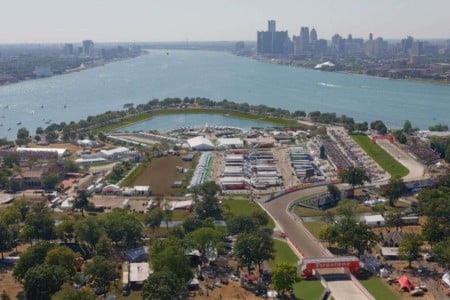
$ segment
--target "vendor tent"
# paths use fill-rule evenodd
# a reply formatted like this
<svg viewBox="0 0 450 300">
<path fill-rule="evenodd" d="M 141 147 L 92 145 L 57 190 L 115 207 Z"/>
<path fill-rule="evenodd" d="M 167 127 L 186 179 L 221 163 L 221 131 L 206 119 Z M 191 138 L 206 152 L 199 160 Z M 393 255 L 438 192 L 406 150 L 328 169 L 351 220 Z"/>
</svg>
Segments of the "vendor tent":
<svg viewBox="0 0 450 300">
<path fill-rule="evenodd" d="M 398 278 L 398 282 L 399 282 L 401 289 L 406 291 L 409 292 L 414 289 L 414 287 L 410 281 L 406 276 L 402 276 Z"/>
</svg>

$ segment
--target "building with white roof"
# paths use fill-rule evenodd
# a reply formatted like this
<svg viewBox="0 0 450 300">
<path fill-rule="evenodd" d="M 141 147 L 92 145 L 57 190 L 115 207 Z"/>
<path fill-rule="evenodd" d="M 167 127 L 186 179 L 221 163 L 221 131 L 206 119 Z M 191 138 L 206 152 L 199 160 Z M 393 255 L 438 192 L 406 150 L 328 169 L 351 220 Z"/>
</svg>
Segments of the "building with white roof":
<svg viewBox="0 0 450 300">
<path fill-rule="evenodd" d="M 189 146 L 192 150 L 207 151 L 214 150 L 215 148 L 212 142 L 204 137 L 200 136 L 196 136 L 198 137 L 191 138 L 187 140 L 187 142 Z"/>
<path fill-rule="evenodd" d="M 383 216 L 379 214 L 376 215 L 373 215 L 363 216 L 362 221 L 367 225 L 371 227 L 385 226 L 385 220 Z"/>
<path fill-rule="evenodd" d="M 218 142 L 218 147 L 221 149 L 233 149 L 242 148 L 244 147 L 244 143 L 242 139 L 238 138 L 220 138 L 216 141 Z"/>
<path fill-rule="evenodd" d="M 101 156 L 107 159 L 115 159 L 123 157 L 130 154 L 130 149 L 125 147 L 118 147 L 108 150 L 101 150 L 100 153 Z"/>
<path fill-rule="evenodd" d="M 70 153 L 67 149 L 63 148 L 31 148 L 23 147 L 19 147 L 15 150 L 18 152 L 55 152 L 58 154 L 58 158 L 61 158 L 70 155 Z"/>
</svg>

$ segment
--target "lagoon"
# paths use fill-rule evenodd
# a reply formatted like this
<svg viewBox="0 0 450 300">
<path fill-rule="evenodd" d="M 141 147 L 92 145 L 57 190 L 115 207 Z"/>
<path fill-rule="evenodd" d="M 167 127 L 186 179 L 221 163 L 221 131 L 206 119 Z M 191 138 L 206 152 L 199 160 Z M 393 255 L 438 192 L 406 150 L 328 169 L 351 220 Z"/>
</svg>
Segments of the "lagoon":
<svg viewBox="0 0 450 300">
<path fill-rule="evenodd" d="M 125 103 L 143 103 L 153 98 L 178 97 L 206 97 L 216 100 L 226 99 L 238 102 L 245 102 L 256 105 L 261 104 L 293 110 L 332 112 L 354 117 L 358 121 L 371 121 L 382 118 L 390 127 L 400 127 L 406 119 L 412 120 L 414 126 L 425 128 L 430 125 L 440 123 L 450 124 L 450 86 L 428 84 L 420 82 L 393 80 L 356 75 L 319 71 L 264 63 L 225 52 L 170 50 L 168 56 L 165 51 L 151 50 L 149 54 L 135 58 L 116 62 L 78 72 L 43 79 L 27 81 L 0 87 L 0 137 L 14 138 L 18 128 L 25 126 L 33 132 L 37 126 L 47 127 L 46 123 L 75 121 L 109 110 L 121 109 Z M 200 124 L 206 123 L 198 120 Z"/>
<path fill-rule="evenodd" d="M 261 128 L 274 127 L 273 124 L 266 122 L 237 118 L 219 114 L 195 113 L 197 114 L 169 114 L 156 116 L 146 120 L 139 122 L 118 129 L 115 131 L 122 132 L 149 131 L 151 130 L 168 131 L 183 127 L 202 127 L 206 125 L 213 126 L 226 126 L 237 127 L 246 130 L 253 128 Z"/>
</svg>

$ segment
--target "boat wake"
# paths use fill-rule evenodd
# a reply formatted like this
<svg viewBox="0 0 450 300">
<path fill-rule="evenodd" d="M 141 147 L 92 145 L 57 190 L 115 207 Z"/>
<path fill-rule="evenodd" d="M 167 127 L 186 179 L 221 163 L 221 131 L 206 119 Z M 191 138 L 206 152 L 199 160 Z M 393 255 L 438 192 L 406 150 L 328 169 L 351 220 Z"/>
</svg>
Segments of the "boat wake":
<svg viewBox="0 0 450 300">
<path fill-rule="evenodd" d="M 322 86 L 333 88 L 339 88 L 342 86 L 328 83 L 320 82 L 318 84 Z"/>
</svg>

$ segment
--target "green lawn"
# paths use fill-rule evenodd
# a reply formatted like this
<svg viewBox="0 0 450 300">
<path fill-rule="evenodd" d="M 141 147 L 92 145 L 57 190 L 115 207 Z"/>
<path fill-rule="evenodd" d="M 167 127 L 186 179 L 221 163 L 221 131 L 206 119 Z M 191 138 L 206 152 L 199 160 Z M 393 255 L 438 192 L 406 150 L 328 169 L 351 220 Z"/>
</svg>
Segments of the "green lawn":
<svg viewBox="0 0 450 300">
<path fill-rule="evenodd" d="M 382 280 L 381 278 L 374 276 L 372 276 L 366 279 L 360 279 L 361 284 L 378 300 L 398 300 L 399 298 Z"/>
<path fill-rule="evenodd" d="M 338 206 L 325 210 L 319 210 L 303 207 L 297 205 L 293 207 L 293 210 L 298 216 L 303 217 L 325 216 L 328 211 L 333 212 L 331 213 L 337 214 Z M 358 213 L 365 213 L 374 211 L 371 208 L 359 203 L 358 202 L 355 212 Z"/>
<path fill-rule="evenodd" d="M 256 211 L 258 211 L 262 210 L 260 206 L 257 204 L 246 199 L 231 199 L 227 200 L 223 200 L 223 206 L 225 213 L 229 213 L 235 215 L 249 215 Z M 275 226 L 274 221 L 269 216 L 269 223 L 266 228 L 273 229 Z"/>
<path fill-rule="evenodd" d="M 133 172 L 128 173 L 126 177 L 121 181 L 120 186 L 123 187 L 131 187 L 135 184 L 134 183 L 139 176 L 145 169 L 147 166 L 147 164 L 143 163 L 140 164 L 131 171 Z"/>
<path fill-rule="evenodd" d="M 378 145 L 373 143 L 367 135 L 359 134 L 350 135 L 358 145 L 372 158 L 387 172 L 393 177 L 402 177 L 406 176 L 409 172 L 409 170 Z"/>
<path fill-rule="evenodd" d="M 314 300 L 319 299 L 324 290 L 324 288 L 319 280 L 302 280 L 294 286 L 294 291 L 297 298 L 305 300 Z M 269 262 L 270 267 L 272 268 L 278 263 L 285 262 L 297 265 L 298 258 L 291 249 L 288 244 L 282 241 L 278 240 L 274 240 L 275 255 L 275 259 Z"/>
<path fill-rule="evenodd" d="M 319 238 L 319 233 L 321 228 L 327 225 L 325 224 L 327 223 L 320 221 L 313 221 L 311 222 L 303 222 L 304 225 L 306 229 L 308 229 L 314 237 Z"/>
</svg>

